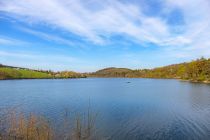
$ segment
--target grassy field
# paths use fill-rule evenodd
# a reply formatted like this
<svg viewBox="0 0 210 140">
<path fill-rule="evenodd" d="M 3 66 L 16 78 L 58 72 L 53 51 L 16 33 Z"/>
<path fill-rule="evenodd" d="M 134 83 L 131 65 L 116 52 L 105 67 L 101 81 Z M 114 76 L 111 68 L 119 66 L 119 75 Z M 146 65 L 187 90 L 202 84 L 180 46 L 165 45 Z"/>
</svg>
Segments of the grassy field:
<svg viewBox="0 0 210 140">
<path fill-rule="evenodd" d="M 14 67 L 8 66 L 0 65 L 0 80 L 9 79 L 52 79 L 57 78 L 55 79 L 64 78 L 84 78 L 87 77 L 83 74 L 71 71 L 51 72 L 53 71 L 34 70 L 23 68 Z"/>
<path fill-rule="evenodd" d="M 47 73 L 41 72 L 30 70 L 24 69 L 14 68 L 4 67 L 0 67 L 0 79 L 38 79 L 49 78 L 53 78 L 53 76 L 51 74 Z"/>
</svg>

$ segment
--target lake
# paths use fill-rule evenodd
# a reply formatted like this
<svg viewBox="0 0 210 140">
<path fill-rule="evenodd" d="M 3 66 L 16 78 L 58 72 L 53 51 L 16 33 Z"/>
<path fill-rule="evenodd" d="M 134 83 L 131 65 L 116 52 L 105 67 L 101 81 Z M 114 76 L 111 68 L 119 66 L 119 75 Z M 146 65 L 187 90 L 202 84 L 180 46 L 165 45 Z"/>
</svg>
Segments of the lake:
<svg viewBox="0 0 210 140">
<path fill-rule="evenodd" d="M 167 140 L 193 140 L 210 139 L 210 85 L 197 83 L 183 82 L 176 80 L 149 79 L 127 78 L 85 78 L 83 79 L 60 79 L 54 80 L 50 79 L 46 80 L 6 80 L 0 81 L 0 107 L 3 108 L 18 106 L 22 108 L 26 112 L 36 112 L 55 119 L 59 117 L 62 112 L 67 109 L 73 112 L 85 112 L 90 105 L 91 111 L 98 113 L 97 122 L 97 126 L 104 138 L 108 140 L 142 140 L 146 139 Z"/>
</svg>

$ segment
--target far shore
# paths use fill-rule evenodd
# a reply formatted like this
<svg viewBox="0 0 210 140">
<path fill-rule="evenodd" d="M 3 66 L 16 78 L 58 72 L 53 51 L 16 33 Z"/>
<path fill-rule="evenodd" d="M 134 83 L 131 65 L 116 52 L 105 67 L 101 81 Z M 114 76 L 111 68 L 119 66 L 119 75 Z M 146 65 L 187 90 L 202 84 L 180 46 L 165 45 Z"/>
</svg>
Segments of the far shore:
<svg viewBox="0 0 210 140">
<path fill-rule="evenodd" d="M 189 79 L 188 81 L 188 79 L 172 78 L 159 78 L 143 77 L 102 77 L 98 76 L 100 77 L 94 76 L 87 77 L 89 76 L 85 77 L 81 77 L 77 78 L 78 77 L 72 78 L 12 78 L 4 79 L 0 79 L 0 81 L 3 80 L 1 81 L 6 80 L 48 80 L 52 79 L 50 80 L 66 79 L 73 79 L 88 78 L 129 78 L 127 79 L 132 78 L 133 78 L 146 79 L 144 78 L 151 79 L 173 79 L 178 80 L 182 82 L 188 82 L 195 83 L 210 84 L 210 81 L 205 81 L 207 80 L 203 81 L 193 80 Z"/>
<path fill-rule="evenodd" d="M 86 78 L 88 77 L 78 77 L 80 78 L 74 77 L 76 78 L 10 78 L 4 79 L 0 79 L 0 81 L 3 80 L 1 81 L 6 80 L 49 80 L 52 79 L 50 80 L 64 79 L 75 79 Z"/>
<path fill-rule="evenodd" d="M 179 79 L 180 81 L 185 82 L 198 83 L 210 84 L 210 81 L 205 81 L 207 80 L 203 81 L 193 80 Z"/>
</svg>

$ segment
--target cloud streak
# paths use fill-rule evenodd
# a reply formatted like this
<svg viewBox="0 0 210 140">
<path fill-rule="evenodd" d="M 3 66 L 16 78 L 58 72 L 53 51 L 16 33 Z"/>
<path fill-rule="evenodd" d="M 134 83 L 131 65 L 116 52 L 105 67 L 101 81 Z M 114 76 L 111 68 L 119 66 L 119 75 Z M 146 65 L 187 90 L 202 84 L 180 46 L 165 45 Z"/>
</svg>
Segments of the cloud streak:
<svg viewBox="0 0 210 140">
<path fill-rule="evenodd" d="M 130 36 L 135 39 L 141 42 L 152 42 L 157 43 L 162 42 L 162 40 L 170 35 L 168 28 L 165 22 L 158 17 L 147 17 L 141 12 L 141 8 L 136 6 L 132 4 L 128 4 L 122 3 L 118 1 L 103 1 L 99 2 L 95 1 L 88 2 L 77 0 L 64 1 L 64 0 L 56 1 L 58 0 L 46 0 L 42 2 L 34 0 L 11 0 L 3 2 L 0 10 L 12 14 L 13 17 L 18 18 L 25 21 L 29 23 L 43 23 L 51 26 L 55 26 L 67 31 L 74 33 L 83 37 L 95 43 L 104 43 L 106 39 L 114 34 L 124 34 Z M 94 10 L 93 6 L 98 7 L 103 7 L 100 9 Z"/>
<path fill-rule="evenodd" d="M 55 35 L 53 35 L 51 34 L 38 31 L 27 28 L 20 28 L 18 29 L 24 32 L 28 33 L 43 39 L 49 41 L 55 42 L 59 44 L 63 44 L 69 46 L 73 46 L 73 48 L 76 44 L 77 47 L 82 47 L 82 44 L 77 41 L 69 40 L 71 39 L 66 39 L 62 37 Z"/>
<path fill-rule="evenodd" d="M 164 50 L 170 53 L 177 53 L 181 52 L 184 54 L 189 54 L 189 52 L 193 55 L 197 53 L 200 55 L 206 55 L 210 54 L 209 43 L 210 45 L 210 14 L 210 4 L 208 0 L 160 0 L 160 1 L 164 8 L 159 9 L 160 13 L 159 15 L 148 15 L 144 12 L 144 8 L 143 4 L 136 5 L 135 3 L 116 0 L 117 1 L 109 0 L 103 1 L 93 0 L 89 1 L 81 0 L 45 0 L 41 2 L 36 0 L 9 0 L 1 2 L 0 11 L 7 13 L 13 18 L 32 24 L 42 24 L 47 25 L 50 27 L 55 27 L 67 32 L 75 34 L 81 37 L 84 41 L 88 41 L 95 44 L 103 45 L 110 41 L 113 36 L 120 35 L 126 36 L 132 40 L 140 44 L 149 43 L 153 43 L 158 46 L 162 46 Z M 171 17 L 170 13 L 178 9 L 183 15 L 183 23 L 178 26 L 168 23 L 167 19 Z M 58 42 L 72 45 L 72 42 L 58 37 L 53 37 L 37 31 L 26 31 L 46 39 L 54 40 Z M 181 30 L 180 32 L 176 32 L 174 30 Z"/>
<path fill-rule="evenodd" d="M 19 39 L 15 39 L 10 37 L 4 36 L 0 36 L 0 45 L 7 45 L 11 46 L 24 45 L 31 44 L 29 42 L 20 40 Z"/>
<path fill-rule="evenodd" d="M 12 51 L 0 51 L 0 62 L 6 64 L 14 66 L 26 67 L 29 68 L 41 69 L 50 70 L 48 69 L 59 70 L 69 69 L 73 70 L 80 71 L 82 70 L 77 68 L 80 66 L 78 65 L 86 63 L 82 60 L 74 57 L 63 55 L 59 55 L 55 54 L 45 55 L 37 53 L 30 52 L 16 51 L 10 52 Z"/>
</svg>

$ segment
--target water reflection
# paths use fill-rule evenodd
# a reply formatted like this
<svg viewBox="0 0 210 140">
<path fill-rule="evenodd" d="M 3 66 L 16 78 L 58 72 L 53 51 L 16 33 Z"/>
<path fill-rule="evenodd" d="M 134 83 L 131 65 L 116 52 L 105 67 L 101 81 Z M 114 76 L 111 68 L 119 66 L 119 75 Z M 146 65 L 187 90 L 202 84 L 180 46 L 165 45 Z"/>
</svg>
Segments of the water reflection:
<svg viewBox="0 0 210 140">
<path fill-rule="evenodd" d="M 206 84 L 194 83 L 190 83 L 192 84 L 188 84 L 189 88 L 189 92 L 187 92 L 189 95 L 190 102 L 193 108 L 194 109 L 198 111 L 203 111 L 201 110 L 209 109 L 210 104 L 209 100 L 210 102 L 210 85 Z"/>
</svg>

